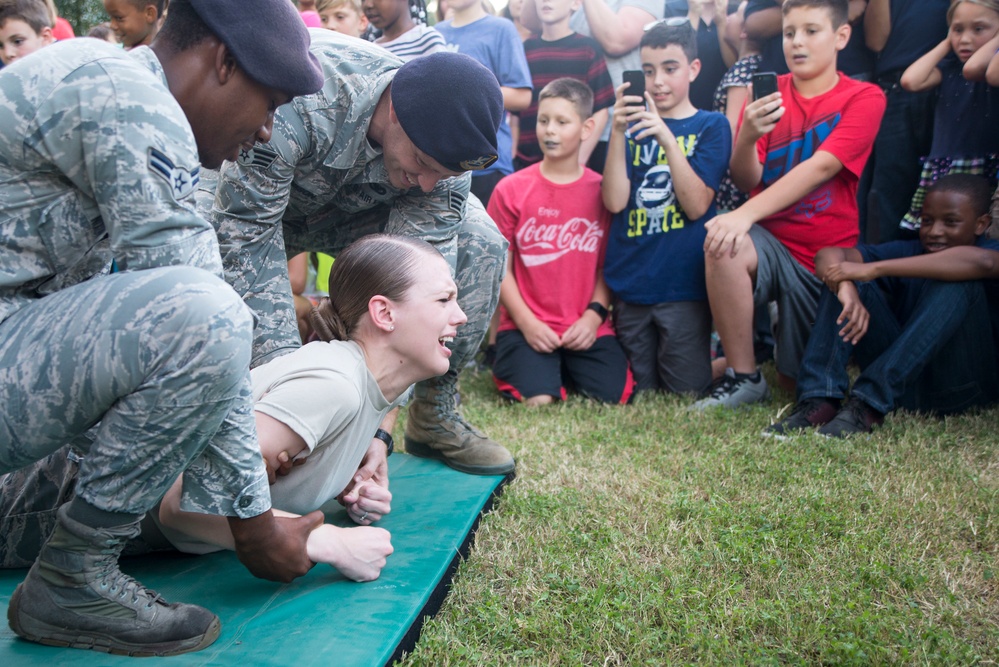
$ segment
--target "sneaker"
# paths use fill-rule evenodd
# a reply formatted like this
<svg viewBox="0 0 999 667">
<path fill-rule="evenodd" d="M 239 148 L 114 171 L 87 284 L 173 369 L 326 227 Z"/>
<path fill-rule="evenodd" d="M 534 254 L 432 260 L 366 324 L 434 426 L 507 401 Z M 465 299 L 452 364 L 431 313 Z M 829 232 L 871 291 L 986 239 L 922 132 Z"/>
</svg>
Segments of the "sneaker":
<svg viewBox="0 0 999 667">
<path fill-rule="evenodd" d="M 836 415 L 832 420 L 817 430 L 819 434 L 830 437 L 842 438 L 857 434 L 870 433 L 874 426 L 882 424 L 884 420 L 883 415 L 858 398 L 851 398 Z"/>
<path fill-rule="evenodd" d="M 93 528 L 68 518 L 65 504 L 59 511 L 57 525 L 25 579 L 15 590 L 8 607 L 8 622 L 13 631 L 22 638 L 46 645 L 90 649 L 113 654 L 137 656 L 166 656 L 200 650 L 212 644 L 220 634 L 220 620 L 212 612 L 195 605 L 168 603 L 160 596 L 118 570 L 118 557 L 127 540 L 138 533 L 138 523 L 114 528 Z"/>
<path fill-rule="evenodd" d="M 702 399 L 691 405 L 689 409 L 701 411 L 715 407 L 735 408 L 741 406 L 764 401 L 768 399 L 770 394 L 765 379 L 757 369 L 755 380 L 752 375 L 737 378 L 732 368 L 727 368 L 724 374 L 714 385 L 708 397 Z"/>
<path fill-rule="evenodd" d="M 835 417 L 839 409 L 839 402 L 823 398 L 810 398 L 797 403 L 789 416 L 765 429 L 762 435 L 770 437 L 782 438 L 804 430 L 826 424 Z"/>
</svg>

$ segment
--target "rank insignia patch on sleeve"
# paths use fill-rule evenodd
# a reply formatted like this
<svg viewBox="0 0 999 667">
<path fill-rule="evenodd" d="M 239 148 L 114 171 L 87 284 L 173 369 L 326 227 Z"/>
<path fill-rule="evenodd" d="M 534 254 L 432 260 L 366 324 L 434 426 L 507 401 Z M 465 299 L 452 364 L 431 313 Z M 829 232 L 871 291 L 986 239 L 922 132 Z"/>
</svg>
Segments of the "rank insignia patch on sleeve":
<svg viewBox="0 0 999 667">
<path fill-rule="evenodd" d="M 277 157 L 277 152 L 265 145 L 257 144 L 249 149 L 241 148 L 236 162 L 242 166 L 247 166 L 262 169 L 266 169 L 274 162 Z"/>
<path fill-rule="evenodd" d="M 163 179 L 168 183 L 173 198 L 178 201 L 187 197 L 193 193 L 199 181 L 200 165 L 188 170 L 175 165 L 167 155 L 155 148 L 150 148 L 148 154 L 148 168 L 155 174 Z"/>
<path fill-rule="evenodd" d="M 454 190 L 450 190 L 448 193 L 449 200 L 448 205 L 453 212 L 460 217 L 464 216 L 466 202 L 467 196 Z"/>
</svg>

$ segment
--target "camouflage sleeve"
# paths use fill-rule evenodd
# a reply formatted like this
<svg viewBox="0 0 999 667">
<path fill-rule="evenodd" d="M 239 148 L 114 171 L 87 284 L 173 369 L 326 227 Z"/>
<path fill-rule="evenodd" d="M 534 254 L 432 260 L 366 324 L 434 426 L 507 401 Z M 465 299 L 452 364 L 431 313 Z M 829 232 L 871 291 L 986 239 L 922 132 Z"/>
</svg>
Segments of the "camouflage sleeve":
<svg viewBox="0 0 999 667">
<path fill-rule="evenodd" d="M 390 212 L 388 224 L 386 229 L 387 233 L 414 236 L 425 240 L 435 246 L 448 261 L 452 268 L 456 267 L 458 231 L 465 215 L 466 202 L 470 191 L 471 174 L 467 172 L 460 176 L 440 181 L 430 193 L 412 191 L 396 199 Z"/>
<path fill-rule="evenodd" d="M 270 490 L 254 424 L 252 392 L 249 372 L 240 391 L 241 400 L 234 405 L 204 451 L 195 458 L 184 472 L 181 507 L 184 511 L 244 518 L 250 518 L 261 514 L 271 508 Z"/>
<path fill-rule="evenodd" d="M 274 277 L 261 275 L 274 262 L 261 262 L 261 256 L 284 255 L 279 229 L 287 206 L 296 168 L 302 158 L 310 151 L 311 137 L 304 120 L 293 104 L 280 107 L 275 119 L 270 143 L 257 144 L 251 149 L 242 151 L 237 162 L 225 162 L 219 173 L 215 196 L 207 216 L 217 232 L 226 279 L 242 297 L 261 282 L 268 282 Z"/>
<path fill-rule="evenodd" d="M 201 168 L 188 120 L 168 90 L 152 86 L 140 70 L 94 64 L 78 69 L 39 106 L 35 133 L 26 138 L 27 146 L 45 157 L 81 190 L 93 192 L 117 265 L 122 271 L 173 265 L 190 265 L 208 270 L 221 277 L 221 263 L 212 227 L 195 211 L 193 194 Z M 77 97 L 89 92 L 88 100 L 102 100 L 100 104 L 82 104 Z M 77 200 L 66 198 L 67 207 Z M 104 70 L 95 74 L 95 66 Z"/>
</svg>

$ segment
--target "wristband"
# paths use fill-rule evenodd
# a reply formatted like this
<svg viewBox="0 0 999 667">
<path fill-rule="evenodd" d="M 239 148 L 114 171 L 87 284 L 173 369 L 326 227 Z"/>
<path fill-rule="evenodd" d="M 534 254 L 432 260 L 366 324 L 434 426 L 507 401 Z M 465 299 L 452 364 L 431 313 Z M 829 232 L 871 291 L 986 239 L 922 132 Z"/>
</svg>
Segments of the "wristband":
<svg viewBox="0 0 999 667">
<path fill-rule="evenodd" d="M 387 448 L 386 457 L 390 456 L 394 450 L 394 441 L 391 434 L 381 428 L 377 428 L 373 438 L 381 440 L 386 444 Z"/>
<path fill-rule="evenodd" d="M 600 316 L 602 322 L 606 321 L 609 315 L 608 309 L 598 302 L 594 301 L 587 306 L 587 310 L 591 310 Z"/>
</svg>

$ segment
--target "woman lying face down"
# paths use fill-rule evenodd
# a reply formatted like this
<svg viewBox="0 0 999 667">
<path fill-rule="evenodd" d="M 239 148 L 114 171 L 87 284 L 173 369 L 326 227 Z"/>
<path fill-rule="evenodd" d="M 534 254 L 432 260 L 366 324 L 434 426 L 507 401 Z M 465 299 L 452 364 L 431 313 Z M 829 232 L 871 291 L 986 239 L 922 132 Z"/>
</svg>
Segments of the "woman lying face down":
<svg viewBox="0 0 999 667">
<path fill-rule="evenodd" d="M 320 339 L 251 371 L 256 427 L 261 452 L 269 470 L 277 470 L 289 459 L 293 464 L 287 475 L 273 477 L 271 499 L 276 515 L 297 516 L 340 502 L 358 527 L 348 529 L 325 524 L 312 531 L 307 544 L 309 557 L 316 563 L 328 563 L 352 580 L 367 581 L 378 577 L 392 548 L 388 531 L 371 526 L 391 510 L 385 443 L 372 437 L 387 413 L 400 404 L 412 383 L 448 372 L 451 351 L 446 346 L 467 319 L 455 300 L 458 292 L 445 259 L 428 243 L 406 237 L 375 235 L 360 239 L 337 256 L 330 274 L 330 297 L 313 310 L 313 324 Z M 182 478 L 178 478 L 153 517 L 166 539 L 183 552 L 202 553 L 234 547 L 226 518 L 182 511 Z"/>
</svg>

